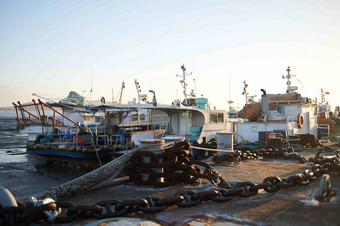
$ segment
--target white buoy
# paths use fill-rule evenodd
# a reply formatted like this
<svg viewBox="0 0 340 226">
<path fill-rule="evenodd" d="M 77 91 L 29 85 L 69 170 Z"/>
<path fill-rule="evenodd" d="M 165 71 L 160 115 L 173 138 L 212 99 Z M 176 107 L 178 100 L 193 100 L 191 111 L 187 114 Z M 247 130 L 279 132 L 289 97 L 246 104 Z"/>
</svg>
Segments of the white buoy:
<svg viewBox="0 0 340 226">
<path fill-rule="evenodd" d="M 330 175 L 328 174 L 324 174 L 321 179 L 320 182 L 319 191 L 319 195 L 320 197 L 324 197 L 328 194 L 329 194 L 331 190 L 331 186 Z"/>
<path fill-rule="evenodd" d="M 18 206 L 16 201 L 14 197 L 11 192 L 7 189 L 3 187 L 0 187 L 0 207 L 16 207 Z"/>
</svg>

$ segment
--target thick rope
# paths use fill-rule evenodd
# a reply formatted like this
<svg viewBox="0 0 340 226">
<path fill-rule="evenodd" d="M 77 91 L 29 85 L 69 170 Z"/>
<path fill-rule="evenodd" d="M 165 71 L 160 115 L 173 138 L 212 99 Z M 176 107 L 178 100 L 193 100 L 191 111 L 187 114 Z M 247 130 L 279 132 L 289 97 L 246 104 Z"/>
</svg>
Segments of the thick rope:
<svg viewBox="0 0 340 226">
<path fill-rule="evenodd" d="M 77 194 L 81 194 L 86 192 L 96 187 L 100 184 L 104 182 L 112 179 L 116 177 L 124 170 L 128 163 L 132 155 L 142 149 L 138 148 L 128 152 L 122 156 L 115 159 L 101 167 L 82 176 L 58 186 L 52 187 L 46 191 L 40 193 L 34 196 L 37 198 L 42 199 L 48 197 L 52 198 L 56 200 L 61 198 L 65 198 L 70 197 Z"/>
<path fill-rule="evenodd" d="M 162 143 L 150 144 L 151 143 L 145 144 L 140 144 L 139 146 L 140 150 L 147 151 L 159 151 L 168 149 L 173 147 L 174 146 L 174 142 L 171 142 L 166 144 Z"/>
<path fill-rule="evenodd" d="M 201 150 L 210 151 L 216 151 L 229 153 L 231 152 L 235 152 L 231 150 L 229 150 L 215 149 L 202 147 L 192 146 L 190 147 L 193 149 Z"/>
<path fill-rule="evenodd" d="M 70 197 L 74 195 L 81 194 L 85 193 L 93 189 L 98 188 L 104 186 L 109 183 L 112 179 L 116 178 L 126 167 L 132 155 L 141 150 L 146 151 L 159 151 L 167 149 L 172 147 L 175 143 L 170 143 L 166 144 L 162 143 L 156 144 L 144 144 L 137 148 L 127 152 L 127 153 L 96 169 L 82 176 L 60 185 L 52 187 L 46 191 L 36 194 L 35 197 L 39 199 L 43 199 L 47 197 L 53 198 L 55 200 L 62 198 L 66 198 Z M 29 200 L 24 200 L 21 202 L 26 202 Z"/>
</svg>

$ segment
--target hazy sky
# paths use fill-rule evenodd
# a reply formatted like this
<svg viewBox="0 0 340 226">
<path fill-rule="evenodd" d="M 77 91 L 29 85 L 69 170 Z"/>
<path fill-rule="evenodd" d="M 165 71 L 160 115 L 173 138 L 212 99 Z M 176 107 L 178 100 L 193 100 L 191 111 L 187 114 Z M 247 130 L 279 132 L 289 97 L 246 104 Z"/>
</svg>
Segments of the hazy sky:
<svg viewBox="0 0 340 226">
<path fill-rule="evenodd" d="M 332 93 L 327 97 L 333 106 L 340 105 L 340 58 L 340 1 L 320 0 L 287 0 L 238 1 L 225 0 L 187 1 L 180 0 L 162 1 L 96 0 L 90 1 L 80 0 L 34 1 L 0 0 L 0 106 L 10 106 L 13 101 L 27 102 L 34 98 L 31 93 L 36 93 L 46 97 L 66 97 L 69 91 L 73 90 L 88 97 L 92 82 L 93 91 L 91 99 L 99 99 L 103 96 L 108 100 L 112 100 L 112 88 L 116 99 L 122 82 L 126 82 L 126 88 L 123 94 L 123 102 L 137 97 L 133 79 L 138 79 L 144 94 L 150 89 L 155 91 L 159 102 L 170 103 L 175 99 L 183 97 L 183 92 L 176 74 L 181 74 L 180 66 L 184 63 L 188 71 L 193 73 L 188 79 L 189 90 L 195 87 L 192 79 L 196 79 L 197 96 L 207 96 L 213 106 L 226 109 L 229 96 L 239 108 L 245 103 L 242 94 L 243 80 L 248 81 L 250 94 L 261 95 L 260 89 L 264 88 L 269 93 L 285 92 L 285 82 L 281 76 L 289 65 L 303 86 L 293 79 L 303 96 L 318 97 L 321 87 Z"/>
</svg>

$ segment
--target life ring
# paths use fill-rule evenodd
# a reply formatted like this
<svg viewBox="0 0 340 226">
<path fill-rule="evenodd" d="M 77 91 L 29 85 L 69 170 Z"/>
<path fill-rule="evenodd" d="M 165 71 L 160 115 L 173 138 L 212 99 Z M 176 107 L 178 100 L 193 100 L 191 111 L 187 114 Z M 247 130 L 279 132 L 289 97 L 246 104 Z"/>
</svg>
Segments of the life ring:
<svg viewBox="0 0 340 226">
<path fill-rule="evenodd" d="M 304 120 L 304 118 L 302 114 L 301 113 L 298 115 L 297 122 L 298 128 L 303 128 Z"/>
</svg>

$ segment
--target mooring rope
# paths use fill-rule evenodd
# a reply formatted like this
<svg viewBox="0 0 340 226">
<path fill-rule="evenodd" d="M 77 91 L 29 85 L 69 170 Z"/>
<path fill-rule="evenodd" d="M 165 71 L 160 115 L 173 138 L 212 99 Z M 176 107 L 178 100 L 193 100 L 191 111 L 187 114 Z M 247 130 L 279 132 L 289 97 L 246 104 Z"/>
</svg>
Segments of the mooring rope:
<svg viewBox="0 0 340 226">
<path fill-rule="evenodd" d="M 138 146 L 141 150 L 146 151 L 160 151 L 171 148 L 174 146 L 174 142 L 166 143 L 166 144 L 162 142 L 160 143 L 142 143 Z"/>
<path fill-rule="evenodd" d="M 131 158 L 132 155 L 139 151 L 159 151 L 164 150 L 170 148 L 174 146 L 173 142 L 165 144 L 163 143 L 148 144 L 144 144 L 140 145 L 135 149 L 128 151 L 123 155 L 100 167 L 84 175 L 63 184 L 49 188 L 47 191 L 44 191 L 34 195 L 36 198 L 41 199 L 48 197 L 52 198 L 56 200 L 63 198 L 71 197 L 71 196 L 84 193 L 96 188 L 102 187 L 109 183 L 112 179 L 116 178 L 126 167 Z M 28 202 L 28 200 L 22 200 L 22 202 Z"/>
<path fill-rule="evenodd" d="M 94 136 L 91 130 L 92 129 L 88 129 L 89 133 L 90 132 L 92 139 L 96 155 L 99 162 L 100 166 L 102 166 L 102 163 L 99 156 L 97 149 L 97 147 L 94 140 Z"/>
<path fill-rule="evenodd" d="M 48 197 L 50 197 L 56 200 L 60 198 L 65 198 L 70 197 L 77 194 L 81 194 L 86 192 L 92 189 L 96 186 L 108 180 L 116 177 L 124 170 L 128 163 L 132 155 L 142 149 L 138 148 L 127 152 L 127 153 L 96 169 L 82 176 L 60 185 L 52 187 L 46 191 L 40 193 L 35 195 L 36 198 L 41 199 Z M 22 201 L 25 202 L 26 200 Z"/>
<path fill-rule="evenodd" d="M 207 148 L 203 147 L 191 146 L 192 149 L 202 150 L 209 151 L 214 151 L 225 152 L 229 153 L 230 152 L 234 152 L 231 150 L 227 150 L 217 149 Z"/>
</svg>

